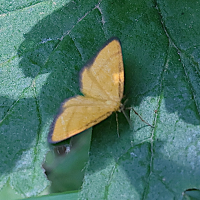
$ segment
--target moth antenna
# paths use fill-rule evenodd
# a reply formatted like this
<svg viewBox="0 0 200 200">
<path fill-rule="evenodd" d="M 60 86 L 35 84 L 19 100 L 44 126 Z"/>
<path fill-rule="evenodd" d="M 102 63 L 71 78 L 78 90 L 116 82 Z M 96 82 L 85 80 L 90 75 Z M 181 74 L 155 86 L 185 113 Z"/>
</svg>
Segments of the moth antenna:
<svg viewBox="0 0 200 200">
<path fill-rule="evenodd" d="M 131 110 L 131 109 L 136 113 L 134 114 L 138 115 L 141 120 L 142 121 L 148 125 L 149 126 L 153 128 L 155 128 L 155 127 L 147 122 L 136 112 L 134 108 L 130 107 L 127 107 L 129 108 L 125 108 Z"/>
</svg>

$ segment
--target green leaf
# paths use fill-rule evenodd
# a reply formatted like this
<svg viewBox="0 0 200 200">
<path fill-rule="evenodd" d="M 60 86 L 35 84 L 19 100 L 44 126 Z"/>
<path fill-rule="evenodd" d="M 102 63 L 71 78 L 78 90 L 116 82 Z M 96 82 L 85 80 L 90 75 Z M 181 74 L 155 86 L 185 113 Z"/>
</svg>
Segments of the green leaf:
<svg viewBox="0 0 200 200">
<path fill-rule="evenodd" d="M 155 2 L 145 1 L 127 1 L 123 3 L 118 1 L 104 1 L 98 6 L 104 20 L 104 32 L 114 34 L 121 38 L 125 68 L 125 94 L 129 104 L 147 121 L 155 126 L 155 128 L 148 127 L 130 110 L 130 117 L 133 128 L 131 131 L 123 116 L 119 119 L 120 135 L 118 139 L 116 132 L 115 118 L 110 125 L 111 118 L 94 127 L 93 133 L 89 167 L 85 176 L 82 191 L 81 199 L 180 199 L 186 188 L 200 188 L 200 162 L 199 155 L 200 145 L 199 141 L 200 107 L 199 45 L 200 41 L 199 26 L 199 2 L 191 4 L 186 1 L 159 1 Z"/>
<path fill-rule="evenodd" d="M 61 193 L 57 194 L 53 194 L 44 196 L 38 197 L 27 198 L 27 200 L 77 200 L 78 196 L 78 191 L 74 191 L 76 192 Z"/>
<path fill-rule="evenodd" d="M 199 28 L 199 1 L 192 2 L 184 1 L 143 1 L 129 0 L 125 1 L 113 0 L 104 1 L 78 0 L 72 1 L 58 0 L 53 2 L 30 1 L 15 5 L 2 8 L 0 21 L 1 25 L 0 76 L 0 138 L 1 142 L 0 151 L 1 156 L 0 169 L 0 188 L 4 188 L 8 185 L 19 194 L 26 197 L 38 195 L 50 184 L 45 175 L 42 167 L 47 151 L 54 148 L 48 145 L 47 136 L 51 122 L 57 113 L 61 103 L 67 98 L 80 93 L 79 86 L 79 72 L 84 64 L 94 55 L 106 40 L 113 36 L 117 36 L 121 40 L 123 55 L 125 75 L 125 99 L 128 99 L 126 107 L 133 107 L 142 117 L 146 121 L 156 127 L 152 128 L 143 123 L 133 110 L 127 111 L 131 124 L 131 128 L 124 116 L 120 113 L 116 122 L 115 113 L 106 120 L 97 125 L 93 129 L 90 157 L 81 192 L 79 199 L 181 199 L 185 190 L 200 187 L 199 130 L 200 119 L 199 54 L 200 39 Z M 84 166 L 85 158 L 76 164 Z M 117 134 L 117 122 L 119 127 L 119 138 Z"/>
<path fill-rule="evenodd" d="M 184 192 L 184 196 L 183 200 L 196 200 L 200 199 L 200 190 L 194 189 L 192 189 Z"/>
</svg>

